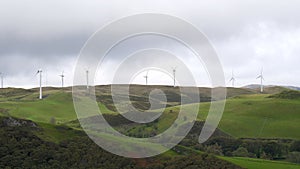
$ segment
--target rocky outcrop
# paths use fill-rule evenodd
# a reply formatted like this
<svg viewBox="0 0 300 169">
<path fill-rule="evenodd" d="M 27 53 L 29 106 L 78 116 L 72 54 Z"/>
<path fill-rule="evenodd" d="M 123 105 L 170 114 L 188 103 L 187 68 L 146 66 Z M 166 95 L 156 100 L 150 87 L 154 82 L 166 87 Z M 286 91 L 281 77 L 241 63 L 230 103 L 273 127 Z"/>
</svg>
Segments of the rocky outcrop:
<svg viewBox="0 0 300 169">
<path fill-rule="evenodd" d="M 28 127 L 37 128 L 37 124 L 29 120 L 17 119 L 10 117 L 2 119 L 2 126 L 9 127 Z"/>
</svg>

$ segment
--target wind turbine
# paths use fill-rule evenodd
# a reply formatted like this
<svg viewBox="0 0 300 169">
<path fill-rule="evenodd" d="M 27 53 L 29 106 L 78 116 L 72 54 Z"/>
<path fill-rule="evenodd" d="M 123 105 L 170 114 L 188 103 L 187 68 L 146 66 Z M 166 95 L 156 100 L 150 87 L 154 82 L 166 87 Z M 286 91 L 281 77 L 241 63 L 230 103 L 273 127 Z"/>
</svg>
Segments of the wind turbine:
<svg viewBox="0 0 300 169">
<path fill-rule="evenodd" d="M 261 84 L 260 88 L 261 86 L 260 91 L 262 94 L 264 89 L 263 86 L 263 79 L 264 81 L 263 73 L 263 69 L 262 67 L 260 75 L 255 79 L 259 79 L 260 77 L 261 83 Z"/>
<path fill-rule="evenodd" d="M 40 93 L 39 98 L 41 101 L 42 97 L 42 71 L 43 70 L 39 69 L 36 74 L 36 75 L 39 74 L 40 74 L 40 83 L 39 81 L 40 87 Z"/>
<path fill-rule="evenodd" d="M 1 88 L 3 88 L 3 74 L 4 73 L 0 72 L 1 82 Z"/>
<path fill-rule="evenodd" d="M 58 75 L 61 77 L 62 83 L 62 89 L 64 86 L 64 76 L 65 78 L 64 74 L 64 70 L 61 75 Z"/>
<path fill-rule="evenodd" d="M 87 89 L 89 89 L 89 70 L 87 68 L 86 73 L 86 77 L 87 85 Z"/>
<path fill-rule="evenodd" d="M 236 80 L 234 76 L 233 70 L 232 72 L 232 76 L 230 80 L 232 83 L 232 87 L 234 87 L 234 84 Z"/>
<path fill-rule="evenodd" d="M 146 85 L 148 85 L 148 72 L 150 71 L 147 71 L 145 76 L 144 77 L 146 80 Z"/>
<path fill-rule="evenodd" d="M 175 88 L 176 84 L 176 68 L 178 67 L 172 67 L 173 71 L 173 85 Z"/>
</svg>

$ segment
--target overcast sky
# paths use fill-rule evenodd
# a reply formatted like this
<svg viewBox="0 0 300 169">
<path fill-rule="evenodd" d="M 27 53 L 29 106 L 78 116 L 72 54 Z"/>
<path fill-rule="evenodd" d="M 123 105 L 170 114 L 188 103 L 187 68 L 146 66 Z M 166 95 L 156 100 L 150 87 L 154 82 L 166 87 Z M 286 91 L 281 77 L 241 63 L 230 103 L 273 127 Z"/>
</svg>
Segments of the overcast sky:
<svg viewBox="0 0 300 169">
<path fill-rule="evenodd" d="M 44 72 L 43 85 L 60 86 L 60 79 L 58 75 L 64 70 L 65 74 L 66 85 L 72 85 L 73 69 L 80 50 L 88 39 L 94 33 L 100 28 L 117 19 L 134 14 L 147 13 L 160 13 L 172 15 L 183 19 L 191 23 L 206 35 L 216 50 L 223 67 L 227 84 L 230 86 L 229 80 L 233 69 L 236 79 L 236 86 L 259 83 L 256 78 L 263 66 L 265 80 L 265 84 L 276 85 L 287 85 L 300 86 L 300 14 L 299 9 L 300 1 L 296 0 L 277 1 L 271 0 L 256 1 L 250 0 L 222 0 L 199 1 L 153 0 L 149 1 L 141 0 L 122 1 L 102 0 L 77 1 L 46 0 L 41 1 L 35 0 L 0 0 L 0 70 L 5 76 L 5 86 L 18 87 L 36 87 L 39 79 L 34 75 L 38 69 L 42 68 Z M 104 73 L 96 81 L 100 84 L 108 84 L 112 82 L 110 78 L 109 69 L 121 62 L 122 57 L 114 57 L 114 59 L 107 58 L 104 64 Z M 203 68 L 190 61 L 189 64 L 199 86 L 206 86 L 210 85 Z M 172 84 L 172 78 L 155 71 L 149 71 L 149 84 Z M 133 83 L 144 83 L 144 71 L 133 79 Z M 187 56 L 182 56 L 187 62 L 191 59 Z"/>
</svg>

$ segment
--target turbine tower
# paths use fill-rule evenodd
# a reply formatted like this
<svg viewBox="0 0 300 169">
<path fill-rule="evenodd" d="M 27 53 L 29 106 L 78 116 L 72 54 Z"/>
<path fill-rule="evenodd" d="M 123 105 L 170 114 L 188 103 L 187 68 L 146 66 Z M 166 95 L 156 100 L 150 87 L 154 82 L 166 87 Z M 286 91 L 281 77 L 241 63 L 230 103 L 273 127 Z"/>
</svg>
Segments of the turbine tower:
<svg viewBox="0 0 300 169">
<path fill-rule="evenodd" d="M 39 98 L 41 101 L 42 97 L 42 70 L 41 69 L 37 71 L 36 75 L 39 74 L 40 76 L 40 83 L 39 81 L 40 87 L 40 93 Z"/>
<path fill-rule="evenodd" d="M 236 80 L 237 79 L 235 79 L 233 71 L 232 72 L 232 76 L 230 80 L 232 82 L 232 86 L 233 88 Z"/>
<path fill-rule="evenodd" d="M 89 70 L 87 68 L 86 73 L 86 77 L 87 85 L 87 89 L 89 89 Z"/>
<path fill-rule="evenodd" d="M 260 87 L 260 91 L 262 94 L 264 89 L 263 86 L 263 79 L 264 81 L 263 73 L 263 69 L 262 67 L 260 75 L 255 79 L 259 79 L 260 77 L 261 82 Z"/>
<path fill-rule="evenodd" d="M 60 76 L 62 81 L 61 80 L 62 84 L 62 89 L 64 86 L 64 76 L 65 78 L 64 74 L 64 70 L 61 75 L 58 76 Z"/>
<path fill-rule="evenodd" d="M 178 67 L 172 67 L 173 71 L 173 86 L 176 87 L 176 68 Z"/>
<path fill-rule="evenodd" d="M 1 83 L 1 88 L 4 88 L 3 81 L 3 77 L 4 79 L 3 75 L 2 71 L 1 73 L 0 71 Z"/>
<path fill-rule="evenodd" d="M 146 85 L 148 85 L 148 72 L 150 71 L 147 71 L 145 76 L 144 77 L 146 80 Z"/>
</svg>

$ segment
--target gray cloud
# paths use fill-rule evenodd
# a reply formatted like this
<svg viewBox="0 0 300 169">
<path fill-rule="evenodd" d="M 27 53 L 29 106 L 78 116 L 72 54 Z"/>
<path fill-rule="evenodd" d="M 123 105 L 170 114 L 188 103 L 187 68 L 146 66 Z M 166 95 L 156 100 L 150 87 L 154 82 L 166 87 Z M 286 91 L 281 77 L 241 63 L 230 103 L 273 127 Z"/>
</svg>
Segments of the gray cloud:
<svg viewBox="0 0 300 169">
<path fill-rule="evenodd" d="M 40 58 L 55 57 L 55 59 L 63 55 L 73 55 L 79 52 L 79 49 L 83 46 L 85 41 L 87 40 L 89 36 L 83 32 L 79 32 L 78 34 L 68 35 L 57 37 L 45 39 L 42 36 L 41 39 L 26 39 L 14 35 L 8 36 L 3 36 L 0 39 L 0 45 L 1 47 L 0 51 L 0 55 L 18 55 L 29 56 L 33 58 Z"/>
<path fill-rule="evenodd" d="M 300 15 L 299 9 L 300 1 L 295 0 L 281 1 L 273 1 L 269 0 L 259 1 L 248 0 L 244 1 L 233 0 L 221 1 L 206 1 L 196 2 L 191 0 L 185 1 L 168 0 L 164 1 L 147 1 L 139 0 L 127 2 L 114 0 L 110 1 L 76 1 L 72 0 L 64 1 L 47 0 L 43 1 L 31 0 L 23 1 L 9 0 L 11 1 L 0 1 L 0 70 L 6 74 L 7 84 L 13 86 L 34 86 L 35 82 L 29 74 L 41 67 L 48 70 L 49 85 L 59 85 L 59 80 L 56 76 L 63 68 L 68 75 L 66 84 L 71 85 L 72 79 L 73 65 L 80 50 L 90 35 L 106 24 L 118 18 L 134 14 L 148 12 L 170 14 L 184 19 L 193 24 L 206 34 L 218 52 L 224 67 L 226 76 L 229 80 L 233 68 L 237 78 L 237 84 L 242 85 L 258 82 L 254 79 L 263 65 L 268 84 L 277 84 L 300 85 L 300 82 L 297 77 L 300 71 L 297 65 L 300 61 Z M 110 66 L 117 63 L 122 54 L 120 53 L 109 62 Z M 202 72 L 195 73 L 201 78 Z M 191 65 L 192 68 L 198 65 Z M 200 83 L 203 79 L 199 78 Z"/>
</svg>

